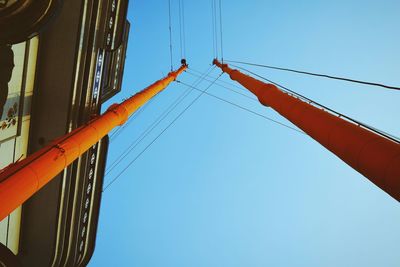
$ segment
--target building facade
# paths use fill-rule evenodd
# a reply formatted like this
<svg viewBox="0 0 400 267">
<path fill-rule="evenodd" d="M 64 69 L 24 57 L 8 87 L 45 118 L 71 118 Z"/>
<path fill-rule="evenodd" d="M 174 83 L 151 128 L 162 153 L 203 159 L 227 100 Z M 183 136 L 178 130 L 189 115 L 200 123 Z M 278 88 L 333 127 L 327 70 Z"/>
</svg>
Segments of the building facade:
<svg viewBox="0 0 400 267">
<path fill-rule="evenodd" d="M 36 151 L 57 138 L 88 122 L 99 114 L 102 103 L 120 91 L 125 60 L 130 25 L 126 20 L 128 1 L 118 0 L 69 0 L 67 1 L 42 1 L 47 4 L 51 2 L 63 3 L 52 9 L 54 13 L 43 16 L 49 21 L 44 29 L 32 26 L 23 36 L 0 36 L 0 112 L 0 170 Z M 109 138 L 105 137 L 20 207 L 13 212 L 0 223 L 0 262 L 17 261 L 22 266 L 86 266 L 94 250 L 108 143 Z M 0 1 L 0 13 L 16 5 L 24 0 Z M 0 17 L 0 25 L 9 23 Z M 15 44 L 9 43 L 13 40 L 19 41 Z M 41 34 L 32 37 L 37 31 Z"/>
</svg>

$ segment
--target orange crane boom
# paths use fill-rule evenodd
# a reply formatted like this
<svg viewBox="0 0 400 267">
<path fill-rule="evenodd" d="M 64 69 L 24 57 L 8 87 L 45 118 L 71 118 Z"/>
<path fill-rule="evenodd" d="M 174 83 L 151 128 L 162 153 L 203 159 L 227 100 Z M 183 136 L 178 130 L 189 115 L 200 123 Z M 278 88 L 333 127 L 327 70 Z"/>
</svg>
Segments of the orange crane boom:
<svg viewBox="0 0 400 267">
<path fill-rule="evenodd" d="M 187 67 L 185 63 L 177 70 L 168 74 L 168 76 L 156 82 L 145 89 L 134 95 L 120 104 L 114 104 L 103 114 L 92 120 L 85 125 L 60 138 L 21 161 L 11 165 L 0 172 L 0 221 L 22 204 L 69 165 L 110 132 L 114 128 L 123 124 L 127 121 L 128 117 L 149 100 L 164 89 L 182 73 Z"/>
<path fill-rule="evenodd" d="M 400 201 L 400 144 L 390 140 L 384 137 L 316 107 L 290 95 L 280 90 L 274 85 L 265 83 L 231 68 L 226 64 L 221 64 L 218 60 L 214 60 L 214 64 L 221 68 L 221 70 L 229 75 L 231 79 L 238 82 L 258 97 L 261 104 L 272 108 L 297 126 L 314 139 L 341 159 L 350 166 L 362 174 L 398 201 Z"/>
</svg>

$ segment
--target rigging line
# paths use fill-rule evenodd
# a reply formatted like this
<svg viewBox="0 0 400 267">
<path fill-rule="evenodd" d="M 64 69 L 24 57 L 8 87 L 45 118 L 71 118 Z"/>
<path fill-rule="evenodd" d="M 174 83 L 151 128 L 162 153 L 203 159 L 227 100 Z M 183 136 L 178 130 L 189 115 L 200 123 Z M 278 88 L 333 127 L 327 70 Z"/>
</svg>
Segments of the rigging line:
<svg viewBox="0 0 400 267">
<path fill-rule="evenodd" d="M 237 91 L 220 83 L 216 82 L 215 84 L 219 86 L 236 94 L 240 95 L 249 99 L 253 101 L 254 101 L 258 102 L 257 98 L 251 96 Z M 187 73 L 195 77 L 199 77 L 199 75 L 195 73 L 193 73 L 188 70 Z M 212 82 L 212 80 L 204 78 L 206 79 L 203 80 L 210 82 Z"/>
<path fill-rule="evenodd" d="M 103 192 L 107 190 L 130 166 L 146 151 L 149 147 L 157 141 L 159 137 L 163 135 L 183 114 L 210 88 L 213 84 L 212 82 L 204 91 L 196 97 L 196 98 L 192 100 L 188 106 L 177 115 L 178 116 L 168 124 L 149 144 L 131 161 L 129 163 L 109 184 L 103 189 Z M 217 81 L 218 79 L 223 73 L 222 73 L 214 80 Z"/>
<path fill-rule="evenodd" d="M 216 49 L 215 38 L 215 19 L 214 15 L 213 0 L 209 1 L 211 2 L 211 12 L 212 28 L 212 36 L 213 52 L 213 58 L 216 58 L 216 54 L 215 49 Z"/>
<path fill-rule="evenodd" d="M 311 99 L 292 90 L 278 83 L 272 81 L 264 77 L 244 68 L 233 64 L 230 64 L 233 66 L 237 68 L 245 71 L 266 81 L 275 85 L 280 88 L 281 88 L 281 90 L 289 94 L 291 93 L 304 101 L 319 107 L 347 120 L 351 122 L 368 130 L 378 134 L 394 142 L 399 143 L 400 143 L 400 138 L 394 136 L 386 133 L 383 131 L 363 123 L 346 115 L 336 111 Z"/>
<path fill-rule="evenodd" d="M 123 127 L 124 126 L 120 127 L 119 127 L 113 131 L 109 134 L 109 138 L 112 139 L 114 135 L 115 136 Z M 135 113 L 134 112 L 133 116 L 131 116 L 129 120 L 134 120 L 136 116 L 140 113 L 141 109 L 140 109 Z M 126 122 L 129 123 L 129 122 L 130 121 Z"/>
<path fill-rule="evenodd" d="M 364 125 L 370 129 L 374 130 L 376 132 L 380 133 L 382 136 L 382 133 L 390 137 L 391 137 L 392 140 L 398 143 L 400 143 L 400 137 L 394 135 L 386 132 L 386 131 L 381 130 L 370 125 L 363 122 L 358 121 L 360 125 Z"/>
<path fill-rule="evenodd" d="M 110 135 L 110 143 L 112 143 L 114 139 L 115 139 L 132 123 L 135 119 L 139 117 L 142 112 L 145 111 L 146 108 L 151 105 L 151 104 L 159 95 L 159 93 L 158 93 L 146 103 L 136 112 L 130 116 L 129 115 L 128 120 L 124 125 L 120 127 L 114 132 Z"/>
<path fill-rule="evenodd" d="M 305 134 L 304 132 L 300 130 L 286 124 L 273 119 L 260 113 L 256 112 L 252 110 L 230 101 L 227 100 L 221 97 L 220 97 L 208 92 L 205 92 L 203 93 L 209 96 L 236 107 L 253 114 L 263 118 L 267 120 L 275 123 L 282 126 L 292 130 L 300 133 Z M 186 86 L 190 86 L 184 82 L 177 80 L 177 82 L 182 84 Z M 193 89 L 200 91 L 201 91 L 201 89 L 195 88 Z"/>
<path fill-rule="evenodd" d="M 183 39 L 183 58 L 186 58 L 186 42 L 185 25 L 185 11 L 184 0 L 182 0 L 182 20 L 183 24 L 182 22 Z"/>
<path fill-rule="evenodd" d="M 220 35 L 221 51 L 221 60 L 222 64 L 224 62 L 223 49 L 223 35 L 222 18 L 222 3 L 221 5 L 222 0 L 219 0 L 219 7 L 220 23 Z"/>
<path fill-rule="evenodd" d="M 286 68 L 276 67 L 277 66 L 264 65 L 252 63 L 237 61 L 226 60 L 226 62 L 238 63 L 241 64 L 260 67 L 277 70 L 302 74 L 313 76 L 326 78 L 331 79 L 344 81 L 361 84 L 372 86 L 381 87 L 388 89 L 396 90 L 400 90 L 400 87 L 391 86 L 383 84 L 378 83 L 359 80 L 352 79 L 348 78 L 329 75 L 316 73 Z"/>
<path fill-rule="evenodd" d="M 181 101 L 189 95 L 190 94 L 186 92 L 190 89 L 188 89 L 179 96 L 163 113 L 159 115 L 155 121 L 147 127 L 145 131 L 144 131 L 125 149 L 113 162 L 107 169 L 106 174 L 107 175 L 117 166 L 121 163 L 124 158 L 125 157 L 131 153 L 141 142 L 143 140 L 154 130 L 154 128 L 160 124 L 166 116 L 168 116 Z"/>
<path fill-rule="evenodd" d="M 123 126 L 118 128 L 117 131 L 113 132 L 110 136 L 110 143 L 112 143 L 127 127 L 137 118 L 138 118 L 141 113 L 160 95 L 158 94 L 151 99 L 135 113 L 129 117 L 128 121 Z"/>
<path fill-rule="evenodd" d="M 216 82 L 215 84 L 230 91 L 235 93 L 252 100 L 257 102 L 259 101 L 255 98 L 245 94 L 237 91 L 233 89 Z M 187 71 L 187 73 L 195 77 L 199 77 L 199 75 L 191 72 Z M 210 82 L 212 82 L 212 80 L 204 78 L 206 79 L 203 80 Z"/>
<path fill-rule="evenodd" d="M 219 55 L 218 48 L 218 43 L 217 26 L 217 15 L 216 4 L 216 0 L 212 0 L 213 7 L 214 25 L 214 38 L 216 53 L 216 57 L 217 59 Z"/>
<path fill-rule="evenodd" d="M 129 116 L 127 123 L 126 123 L 122 126 L 117 128 L 117 130 L 111 133 L 109 137 L 110 137 L 110 140 L 114 139 L 120 135 L 121 131 L 122 131 L 138 117 L 147 107 L 157 96 L 157 94 L 155 97 L 151 99 L 141 107 L 140 107 L 138 111 Z"/>
<path fill-rule="evenodd" d="M 171 71 L 173 71 L 173 58 L 172 41 L 172 30 L 171 13 L 171 0 L 168 0 L 168 4 L 169 18 L 169 33 L 170 49 L 170 63 Z"/>
<path fill-rule="evenodd" d="M 178 0 L 179 8 L 179 26 L 180 30 L 179 28 L 180 34 L 180 48 L 181 60 L 183 57 L 183 44 L 182 27 L 182 17 L 181 4 L 181 0 Z"/>
<path fill-rule="evenodd" d="M 187 90 L 180 95 L 161 115 L 150 125 L 147 128 L 140 136 L 127 147 L 107 169 L 106 175 L 108 175 L 116 166 L 120 164 L 124 157 L 131 153 L 135 147 L 141 143 L 155 128 L 157 126 L 190 94 L 193 90 L 188 87 Z M 196 79 L 193 85 L 199 85 L 202 81 L 202 76 L 201 78 Z M 203 76 L 212 71 L 211 66 L 203 74 Z"/>
<path fill-rule="evenodd" d="M 110 142 L 114 139 L 118 137 L 123 130 L 125 128 L 133 121 L 135 120 L 142 111 L 142 108 L 136 112 L 135 113 L 134 115 L 130 117 L 126 124 L 121 127 L 118 128 L 113 132 L 109 135 L 110 141 Z"/>
<path fill-rule="evenodd" d="M 127 147 L 107 169 L 106 175 L 108 175 L 123 159 L 125 157 L 132 152 L 134 148 L 142 142 L 154 129 L 157 126 L 190 94 L 190 93 L 194 90 L 189 88 L 184 92 L 161 114 L 158 117 L 152 124 L 148 126 L 144 132 L 142 132 L 140 136 Z M 201 81 L 202 81 L 200 77 L 193 84 L 199 85 Z M 212 70 L 210 66 L 203 75 Z"/>
<path fill-rule="evenodd" d="M 248 93 L 250 92 L 246 89 L 242 87 L 232 83 L 225 81 L 221 79 L 217 82 L 219 83 L 223 83 L 231 87 L 234 87 L 243 91 L 247 93 Z M 196 72 L 198 75 L 203 73 L 199 72 L 201 71 L 196 70 L 191 67 L 189 69 L 194 72 Z M 213 79 L 216 77 L 209 75 L 206 77 Z"/>
<path fill-rule="evenodd" d="M 124 157 L 125 157 L 133 151 L 133 149 L 137 147 L 155 128 L 157 126 L 184 100 L 184 99 L 194 90 L 189 88 L 179 96 L 161 115 L 150 125 L 147 128 L 141 135 L 126 148 L 110 166 L 107 170 L 106 175 L 108 175 L 116 166 L 120 164 Z M 201 81 L 202 81 L 200 77 L 193 84 L 199 85 Z M 210 68 L 203 74 L 205 74 L 209 71 L 211 71 Z"/>
</svg>

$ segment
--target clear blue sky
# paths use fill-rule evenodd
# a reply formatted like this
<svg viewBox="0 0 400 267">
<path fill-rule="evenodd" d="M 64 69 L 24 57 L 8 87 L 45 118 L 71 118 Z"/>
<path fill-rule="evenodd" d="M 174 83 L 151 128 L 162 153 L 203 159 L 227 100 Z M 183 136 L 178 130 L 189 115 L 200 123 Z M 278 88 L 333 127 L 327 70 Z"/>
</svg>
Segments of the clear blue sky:
<svg viewBox="0 0 400 267">
<path fill-rule="evenodd" d="M 293 266 L 300 267 L 375 266 L 400 267 L 400 204 L 310 138 L 204 95 L 138 159 L 103 195 L 96 250 L 89 266 L 192 266 L 244 266 Z M 223 37 L 225 58 L 296 68 L 400 86 L 400 68 L 399 1 L 342 1 L 309 1 L 223 0 Z M 252 68 L 256 71 L 330 107 L 399 137 L 400 92 L 377 88 Z M 130 1 L 129 12 L 131 31 L 124 80 L 123 91 L 108 104 L 119 101 L 166 75 L 169 70 L 168 0 Z M 212 61 L 211 1 L 185 1 L 187 61 L 194 70 L 205 71 Z M 122 150 L 146 129 L 186 88 L 175 83 L 155 99 L 110 146 L 109 163 L 113 162 Z M 127 157 L 126 161 L 105 178 L 105 184 L 110 181 L 157 136 L 198 93 L 194 92 L 173 112 Z M 256 102 L 213 85 L 209 92 L 286 123 L 278 114 Z M 173 0 L 173 38 L 175 67 L 179 66 L 178 1 Z M 186 73 L 179 78 L 190 83 L 194 78 Z M 204 82 L 198 86 L 203 90 L 208 84 Z M 214 69 L 212 76 L 218 75 L 219 71 Z M 220 80 L 229 81 L 225 74 Z"/>
</svg>

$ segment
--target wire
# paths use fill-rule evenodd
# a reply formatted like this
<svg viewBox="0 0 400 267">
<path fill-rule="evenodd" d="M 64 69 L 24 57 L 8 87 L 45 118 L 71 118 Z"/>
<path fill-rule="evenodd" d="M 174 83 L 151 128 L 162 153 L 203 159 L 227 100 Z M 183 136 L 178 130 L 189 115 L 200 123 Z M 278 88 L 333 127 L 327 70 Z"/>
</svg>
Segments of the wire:
<svg viewBox="0 0 400 267">
<path fill-rule="evenodd" d="M 110 168 L 107 171 L 106 175 L 108 175 L 115 167 L 121 163 L 124 158 L 125 157 L 130 154 L 133 150 L 138 145 L 154 130 L 156 126 L 160 124 L 162 120 L 164 120 L 182 101 L 194 90 L 188 87 L 186 91 L 181 94 L 157 119 L 133 142 L 131 143 L 129 147 L 126 148 L 124 152 L 120 154 L 116 160 L 112 163 Z M 214 69 L 210 66 L 203 74 L 201 78 L 197 79 L 196 80 L 193 84 L 193 85 L 197 85 L 201 83 L 202 82 L 202 78 L 209 73 Z"/>
<path fill-rule="evenodd" d="M 223 88 L 235 93 L 252 100 L 253 101 L 254 101 L 258 102 L 259 101 L 255 98 L 245 94 L 237 91 L 233 89 L 216 82 L 215 84 Z M 187 71 L 187 73 L 195 77 L 199 77 L 199 75 L 191 72 L 189 71 Z M 208 81 L 209 82 L 213 81 L 205 78 L 204 80 Z"/>
<path fill-rule="evenodd" d="M 216 34 L 215 31 L 215 13 L 214 4 L 214 0 L 211 0 L 211 13 L 212 19 L 211 17 L 212 23 L 212 35 L 213 51 L 213 58 L 216 58 L 216 51 L 215 34 Z"/>
<path fill-rule="evenodd" d="M 173 57 L 172 40 L 172 30 L 171 13 L 171 0 L 168 0 L 168 4 L 169 18 L 169 33 L 170 49 L 170 63 L 171 71 L 173 71 Z"/>
<path fill-rule="evenodd" d="M 208 92 L 205 92 L 203 93 L 209 96 L 236 107 L 253 114 L 263 118 L 267 120 L 275 123 L 279 125 L 283 126 L 292 130 L 300 133 L 305 134 L 304 132 L 300 130 L 283 123 L 278 121 L 259 113 L 244 107 L 240 105 L 220 97 Z M 191 86 L 183 82 L 177 79 L 177 82 L 182 84 L 186 86 Z M 200 89 L 193 87 L 196 90 L 201 91 Z"/>
<path fill-rule="evenodd" d="M 184 55 L 183 53 L 183 58 L 186 58 L 186 42 L 185 25 L 185 11 L 184 0 L 182 0 L 182 20 L 183 24 L 182 22 L 183 39 L 183 49 Z"/>
<path fill-rule="evenodd" d="M 176 107 L 178 105 L 194 90 L 189 91 L 190 87 L 185 92 L 178 97 L 159 117 L 150 125 L 147 128 L 144 132 L 125 149 L 110 166 L 112 166 L 107 169 L 106 175 L 110 173 L 123 159 L 123 157 L 128 155 L 139 144 L 153 129 L 173 111 Z M 201 78 L 196 80 L 193 84 L 197 84 L 197 85 L 201 82 Z M 207 74 L 210 71 L 211 67 L 207 69 L 207 70 L 203 75 Z"/>
<path fill-rule="evenodd" d="M 179 113 L 177 117 L 160 132 L 143 150 L 131 161 L 129 163 L 109 184 L 103 189 L 103 192 L 107 190 L 114 182 L 118 180 L 118 179 L 137 159 L 153 144 L 157 141 L 159 137 L 169 129 L 186 111 L 204 94 L 213 84 L 212 82 L 206 89 L 193 100 L 190 103 L 184 110 Z M 222 72 L 216 80 L 215 78 L 215 82 L 222 74 Z"/>
<path fill-rule="evenodd" d="M 110 139 L 110 143 L 114 141 L 124 130 L 130 124 L 138 117 L 143 110 L 143 108 L 140 108 L 138 111 L 133 114 L 134 115 L 130 117 L 126 124 L 121 127 L 117 128 L 117 130 L 113 132 L 109 135 Z"/>
<path fill-rule="evenodd" d="M 137 111 L 132 115 L 130 116 L 128 120 L 123 126 L 118 128 L 117 130 L 110 134 L 110 143 L 112 143 L 120 134 L 124 132 L 125 128 L 126 130 L 130 124 L 150 105 L 159 95 L 160 94 L 157 94 L 146 103 Z"/>
<path fill-rule="evenodd" d="M 221 59 L 222 63 L 224 62 L 223 49 L 223 35 L 222 18 L 222 6 L 221 1 L 223 0 L 219 0 L 219 7 L 220 23 L 220 35 L 221 51 Z"/>
<path fill-rule="evenodd" d="M 231 87 L 234 87 L 243 91 L 247 93 L 248 93 L 250 92 L 246 89 L 242 87 L 237 85 L 220 79 L 219 81 L 218 79 L 218 83 L 223 83 Z M 201 74 L 201 72 L 192 68 L 191 66 L 190 69 L 190 70 L 195 72 L 199 74 L 197 75 Z M 212 75 L 207 75 L 207 77 L 214 79 L 216 77 L 210 76 Z"/>
<path fill-rule="evenodd" d="M 217 17 L 216 4 L 216 0 L 212 0 L 213 10 L 214 27 L 214 35 L 215 49 L 216 57 L 217 59 L 219 55 L 218 54 L 218 42 L 217 25 Z"/>
<path fill-rule="evenodd" d="M 124 158 L 128 155 L 151 133 L 154 128 L 160 124 L 165 117 L 169 115 L 170 111 L 171 113 L 176 106 L 176 105 L 180 103 L 180 99 L 184 100 L 183 99 L 188 95 L 186 90 L 155 120 L 152 124 L 147 127 L 145 131 L 144 131 L 117 157 L 110 166 L 111 167 L 107 168 L 106 175 L 107 175 L 117 166 L 121 163 Z"/>
<path fill-rule="evenodd" d="M 180 30 L 180 39 L 181 55 L 181 59 L 184 59 L 186 56 L 186 49 L 185 30 L 185 23 L 184 6 L 184 2 L 183 0 L 179 0 L 179 12 Z"/>
<path fill-rule="evenodd" d="M 106 175 L 108 175 L 115 167 L 121 163 L 124 157 L 125 157 L 133 151 L 133 149 L 137 147 L 155 128 L 157 126 L 184 100 L 184 99 L 194 90 L 189 88 L 184 92 L 161 114 L 160 115 L 152 124 L 147 127 L 145 131 L 128 146 L 117 158 L 110 166 L 107 170 Z M 200 78 L 196 80 L 193 84 L 197 85 L 202 81 L 201 76 Z M 207 71 L 202 75 L 204 75 L 211 71 L 211 67 L 207 69 Z"/>
<path fill-rule="evenodd" d="M 123 129 L 125 125 L 121 127 L 118 127 L 116 130 L 109 134 L 109 136 L 110 140 L 115 139 L 113 138 L 118 136 L 120 131 L 122 131 L 122 129 Z M 141 107 L 138 111 L 133 114 L 134 115 L 130 117 L 127 123 L 127 124 L 134 120 L 141 111 L 142 110 Z"/>
<path fill-rule="evenodd" d="M 292 69 L 277 67 L 268 65 L 264 65 L 258 64 L 239 61 L 236 61 L 226 60 L 226 62 L 236 63 L 241 64 L 260 67 L 277 70 L 296 73 L 301 74 L 326 78 L 337 80 L 345 81 L 355 83 L 367 85 L 371 86 L 382 87 L 387 89 L 400 90 L 400 87 L 391 86 L 383 84 L 358 80 L 343 77 L 339 77 L 330 75 L 314 73 L 310 72 Z"/>
<path fill-rule="evenodd" d="M 273 84 L 280 88 L 281 88 L 281 90 L 290 95 L 290 93 L 291 93 L 304 101 L 319 107 L 347 120 L 359 126 L 361 126 L 366 129 L 382 136 L 394 142 L 399 143 L 400 143 L 400 138 L 397 137 L 386 133 L 383 131 L 363 123 L 348 116 L 334 110 L 313 100 L 290 89 L 289 88 L 282 85 L 264 77 L 242 67 L 231 64 L 233 66 L 237 68 L 245 71 L 264 80 Z"/>
<path fill-rule="evenodd" d="M 183 44 L 182 27 L 182 17 L 181 4 L 181 0 L 178 0 L 179 6 L 179 19 L 180 35 L 180 46 L 181 60 L 183 57 Z"/>
</svg>

